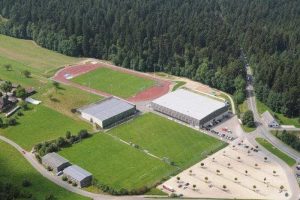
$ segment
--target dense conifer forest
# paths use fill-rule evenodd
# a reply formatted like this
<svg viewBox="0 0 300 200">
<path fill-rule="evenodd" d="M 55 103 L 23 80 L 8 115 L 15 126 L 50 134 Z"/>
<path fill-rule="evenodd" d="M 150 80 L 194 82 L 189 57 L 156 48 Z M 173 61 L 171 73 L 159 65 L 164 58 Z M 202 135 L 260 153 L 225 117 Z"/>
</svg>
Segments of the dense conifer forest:
<svg viewBox="0 0 300 200">
<path fill-rule="evenodd" d="M 0 33 L 20 38 L 32 39 L 42 46 L 68 55 L 77 56 L 93 57 L 111 60 L 117 65 L 141 71 L 164 71 L 175 75 L 184 76 L 205 83 L 234 95 L 235 100 L 240 104 L 245 98 L 245 65 L 248 61 L 254 69 L 257 97 L 275 111 L 283 113 L 288 116 L 300 116 L 300 0 L 159 0 L 25 0 L 0 0 L 0 14 L 9 20 L 0 25 Z M 247 59 L 242 56 L 243 51 Z"/>
</svg>

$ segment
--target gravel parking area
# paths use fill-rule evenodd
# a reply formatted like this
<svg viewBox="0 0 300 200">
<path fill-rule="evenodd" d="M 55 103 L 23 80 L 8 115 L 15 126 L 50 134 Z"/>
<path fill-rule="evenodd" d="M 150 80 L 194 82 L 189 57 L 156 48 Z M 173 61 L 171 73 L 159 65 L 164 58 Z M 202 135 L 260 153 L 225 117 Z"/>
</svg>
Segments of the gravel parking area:
<svg viewBox="0 0 300 200">
<path fill-rule="evenodd" d="M 184 197 L 199 198 L 214 198 L 218 197 L 227 198 L 264 199 L 288 199 L 291 193 L 286 174 L 279 164 L 275 162 L 270 158 L 266 157 L 260 150 L 252 146 L 248 141 L 244 141 L 237 139 L 229 146 L 221 150 L 195 165 L 157 187 L 170 195 L 173 193 Z"/>
</svg>

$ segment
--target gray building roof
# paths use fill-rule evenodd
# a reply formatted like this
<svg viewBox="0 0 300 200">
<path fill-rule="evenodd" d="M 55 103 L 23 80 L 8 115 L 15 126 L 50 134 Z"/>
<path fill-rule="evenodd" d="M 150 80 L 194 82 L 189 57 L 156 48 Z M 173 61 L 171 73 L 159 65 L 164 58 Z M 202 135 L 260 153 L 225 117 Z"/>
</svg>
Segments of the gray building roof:
<svg viewBox="0 0 300 200">
<path fill-rule="evenodd" d="M 268 124 L 270 124 L 274 122 L 277 123 L 277 122 L 273 116 L 271 115 L 269 111 L 265 111 L 262 115 L 263 120 Z"/>
<path fill-rule="evenodd" d="M 172 110 L 177 112 L 194 118 L 198 120 L 200 120 L 204 118 L 210 114 L 218 110 L 227 106 L 225 102 L 219 101 L 209 97 L 202 95 L 200 95 L 190 91 L 182 89 L 179 89 L 175 91 L 167 94 L 153 101 L 153 103 L 154 103 Z"/>
<path fill-rule="evenodd" d="M 96 103 L 78 109 L 79 112 L 88 114 L 102 121 L 103 121 L 117 115 L 133 108 L 136 106 L 124 100 L 114 97 L 110 97 L 110 98 L 105 99 Z"/>
<path fill-rule="evenodd" d="M 69 163 L 69 161 L 65 159 L 65 158 L 54 152 L 53 153 L 49 153 L 45 155 L 42 159 L 43 162 L 47 162 L 49 164 L 54 167 L 58 167 L 66 163 Z"/>
<path fill-rule="evenodd" d="M 63 170 L 64 174 L 68 176 L 70 176 L 74 179 L 78 181 L 81 181 L 87 177 L 92 176 L 92 174 L 76 165 L 71 165 L 73 166 L 70 166 Z"/>
</svg>

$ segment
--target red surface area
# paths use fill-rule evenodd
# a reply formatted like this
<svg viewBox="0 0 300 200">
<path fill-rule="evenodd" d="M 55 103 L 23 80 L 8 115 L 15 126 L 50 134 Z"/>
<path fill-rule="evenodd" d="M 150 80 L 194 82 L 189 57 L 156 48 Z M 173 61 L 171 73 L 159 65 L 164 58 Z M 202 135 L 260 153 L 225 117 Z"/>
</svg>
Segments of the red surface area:
<svg viewBox="0 0 300 200">
<path fill-rule="evenodd" d="M 57 72 L 53 78 L 56 81 L 65 84 L 73 86 L 91 93 L 106 97 L 113 96 L 110 94 L 106 93 L 99 90 L 93 89 L 73 82 L 66 77 L 68 76 L 75 77 L 92 71 L 96 69 L 102 67 L 106 67 L 118 71 L 125 73 L 131 74 L 139 77 L 144 78 L 150 79 L 156 81 L 154 86 L 136 94 L 136 95 L 127 99 L 128 101 L 135 102 L 149 101 L 157 98 L 169 92 L 169 87 L 170 89 L 171 82 L 163 80 L 157 79 L 150 75 L 119 67 L 106 63 L 98 63 L 96 64 L 85 64 L 73 66 L 69 66 L 62 69 Z"/>
</svg>

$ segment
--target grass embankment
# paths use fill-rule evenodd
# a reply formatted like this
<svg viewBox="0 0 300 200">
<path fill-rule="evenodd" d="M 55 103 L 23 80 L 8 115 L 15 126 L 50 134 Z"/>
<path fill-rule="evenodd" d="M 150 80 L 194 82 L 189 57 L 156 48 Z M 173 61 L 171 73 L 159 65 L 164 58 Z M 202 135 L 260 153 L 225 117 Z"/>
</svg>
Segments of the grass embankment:
<svg viewBox="0 0 300 200">
<path fill-rule="evenodd" d="M 56 185 L 45 178 L 36 171 L 22 156 L 22 155 L 9 145 L 1 141 L 0 142 L 0 182 L 4 183 L 7 182 L 11 183 L 16 186 L 17 186 L 24 191 L 28 192 L 32 194 L 34 199 L 45 199 L 46 196 L 52 194 L 58 200 L 85 200 L 89 199 L 68 191 Z M 30 181 L 32 185 L 28 187 L 22 187 L 22 183 L 25 178 Z"/>
<path fill-rule="evenodd" d="M 100 68 L 93 71 L 74 78 L 72 81 L 79 84 L 111 94 L 119 97 L 126 98 L 133 96 L 138 93 L 154 85 L 155 83 L 154 81 L 149 79 L 138 77 L 134 75 L 121 72 L 106 68 Z"/>
<path fill-rule="evenodd" d="M 243 115 L 243 114 L 250 109 L 248 109 L 248 107 L 246 99 L 243 103 L 243 104 L 238 105 L 239 112 L 240 116 L 241 119 Z M 244 131 L 248 133 L 253 131 L 257 128 L 255 127 L 249 127 L 246 125 L 241 125 Z"/>
<path fill-rule="evenodd" d="M 108 132 L 108 133 L 116 136 L 128 142 L 131 142 L 138 145 L 142 148 L 147 150 L 157 156 L 162 158 L 165 157 L 174 162 L 178 167 L 185 168 L 195 163 L 204 158 L 209 153 L 213 152 L 221 146 L 225 144 L 221 141 L 192 129 L 152 113 L 148 113 L 115 128 Z"/>
<path fill-rule="evenodd" d="M 290 166 L 292 166 L 297 163 L 296 162 L 295 160 L 279 150 L 266 140 L 262 138 L 256 138 L 256 141 L 265 148 L 273 154 L 280 158 L 281 159 L 285 162 Z"/>
<path fill-rule="evenodd" d="M 273 112 L 269 107 L 257 99 L 256 98 L 256 103 L 259 114 L 261 114 L 268 110 L 279 122 L 280 124 L 285 125 L 294 125 L 296 127 L 300 128 L 300 119 L 299 117 L 291 118 L 287 117 L 280 113 Z"/>
<path fill-rule="evenodd" d="M 6 36 L 0 34 L 0 56 L 5 57 L 31 67 L 31 71 L 32 70 L 46 76 L 54 75 L 55 70 L 62 66 L 69 64 L 73 64 L 80 61 L 82 59 L 67 56 L 60 54 L 50 50 L 48 50 L 39 46 L 35 43 L 33 41 L 29 40 L 18 39 Z"/>
<path fill-rule="evenodd" d="M 72 146 L 71 148 L 66 148 L 59 153 L 73 163 L 78 165 L 91 172 L 96 179 L 105 184 L 116 189 L 124 188 L 128 190 L 135 189 L 145 186 L 151 186 L 162 178 L 168 176 L 172 172 L 176 170 L 176 168 L 167 164 L 160 160 L 152 157 L 135 148 L 123 143 L 109 135 L 101 133 L 103 134 L 97 134 L 92 137 Z"/>
<path fill-rule="evenodd" d="M 18 118 L 18 124 L 4 129 L 0 129 L 0 133 L 6 137 L 14 141 L 21 146 L 27 150 L 31 150 L 34 145 L 41 142 L 53 139 L 56 139 L 60 136 L 64 136 L 67 130 L 73 133 L 77 133 L 79 130 L 84 129 L 91 130 L 91 125 L 80 120 L 76 121 L 68 117 L 42 105 L 31 107 L 31 109 L 22 113 L 25 115 Z"/>
<path fill-rule="evenodd" d="M 175 81 L 176 83 L 172 90 L 173 91 L 177 90 L 177 89 L 186 84 L 186 82 L 182 81 Z"/>
</svg>

